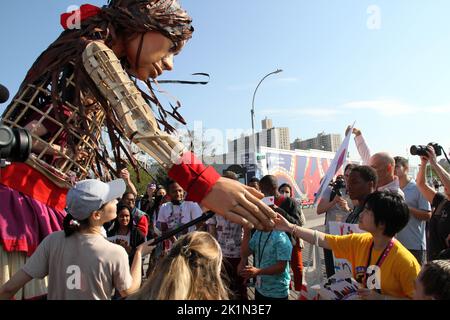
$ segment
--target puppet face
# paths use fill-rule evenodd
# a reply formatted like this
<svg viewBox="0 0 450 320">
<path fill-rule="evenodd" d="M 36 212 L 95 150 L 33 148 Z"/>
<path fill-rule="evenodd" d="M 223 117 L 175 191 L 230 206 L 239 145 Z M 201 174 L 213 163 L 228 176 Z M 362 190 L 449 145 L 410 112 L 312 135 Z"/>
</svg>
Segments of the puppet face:
<svg viewBox="0 0 450 320">
<path fill-rule="evenodd" d="M 166 70 L 173 70 L 173 57 L 176 52 L 174 52 L 175 44 L 168 38 L 158 32 L 152 31 L 144 34 L 142 50 L 140 56 L 139 63 L 136 62 L 139 47 L 141 40 L 141 35 L 139 35 L 127 43 L 125 49 L 128 60 L 131 66 L 130 72 L 134 74 L 139 79 L 144 81 L 150 78 L 154 79 L 161 75 Z"/>
</svg>

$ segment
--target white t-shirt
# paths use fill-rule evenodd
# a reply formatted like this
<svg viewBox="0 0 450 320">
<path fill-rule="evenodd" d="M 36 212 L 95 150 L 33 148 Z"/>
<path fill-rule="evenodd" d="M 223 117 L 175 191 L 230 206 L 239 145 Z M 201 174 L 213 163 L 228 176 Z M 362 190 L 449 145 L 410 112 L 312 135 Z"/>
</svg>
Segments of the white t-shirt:
<svg viewBox="0 0 450 320">
<path fill-rule="evenodd" d="M 115 288 L 120 291 L 128 290 L 132 284 L 132 279 L 129 266 L 128 255 L 123 247 L 110 242 L 100 235 L 75 233 L 67 238 L 64 232 L 60 231 L 51 234 L 45 238 L 24 266 L 23 271 L 32 277 L 41 279 L 48 275 L 48 300 L 110 300 Z"/>
<path fill-rule="evenodd" d="M 398 194 L 404 199 L 405 199 L 405 196 L 403 191 L 401 190 L 399 181 L 398 177 L 395 176 L 393 181 L 389 183 L 386 185 L 377 187 L 377 191 L 389 191 L 394 192 Z"/>
<path fill-rule="evenodd" d="M 227 258 L 237 258 L 241 257 L 240 252 L 243 235 L 243 229 L 241 225 L 233 223 L 218 215 L 216 215 L 209 219 L 207 222 L 208 225 L 215 225 L 217 233 L 217 239 L 221 247 L 223 256 Z"/>
<path fill-rule="evenodd" d="M 107 238 L 107 240 L 113 243 L 118 244 L 118 241 L 121 240 L 125 242 L 126 242 L 127 245 L 130 246 L 130 233 L 129 231 L 127 235 L 115 235 Z"/>
<path fill-rule="evenodd" d="M 354 138 L 357 148 L 358 152 L 360 155 L 363 161 L 363 165 L 369 165 L 370 160 L 371 156 L 371 152 L 365 140 L 362 135 L 359 135 Z M 401 197 L 405 198 L 404 194 L 400 187 L 399 180 L 398 182 L 398 177 L 395 177 L 393 181 L 388 184 L 383 186 L 380 186 L 376 189 L 379 191 L 390 191 L 398 193 Z"/>
<path fill-rule="evenodd" d="M 178 205 L 174 205 L 173 203 L 169 202 L 162 205 L 159 211 L 158 222 L 163 223 L 167 223 L 169 231 L 175 229 L 180 226 L 198 218 L 202 216 L 203 213 L 201 208 L 197 203 L 189 201 L 185 201 Z M 189 233 L 195 231 L 195 226 L 193 226 L 188 229 Z"/>
</svg>

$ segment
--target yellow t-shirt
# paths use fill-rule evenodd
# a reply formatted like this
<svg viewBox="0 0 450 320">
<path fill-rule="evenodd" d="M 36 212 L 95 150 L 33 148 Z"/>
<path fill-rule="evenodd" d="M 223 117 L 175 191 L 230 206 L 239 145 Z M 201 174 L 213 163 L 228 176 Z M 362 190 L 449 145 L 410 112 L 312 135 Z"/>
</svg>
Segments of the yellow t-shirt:
<svg viewBox="0 0 450 320">
<path fill-rule="evenodd" d="M 376 263 L 383 251 L 373 249 L 372 252 L 367 281 L 369 289 L 378 289 L 383 294 L 395 297 L 407 298 L 412 298 L 415 288 L 414 283 L 420 271 L 420 266 L 415 258 L 399 241 L 395 240 L 393 246 L 381 265 L 381 267 L 376 266 Z M 346 259 L 351 263 L 353 275 L 358 282 L 362 283 L 366 269 L 370 247 L 373 241 L 373 236 L 369 233 L 364 233 L 339 236 L 326 235 L 326 240 L 333 252 L 336 258 Z"/>
</svg>

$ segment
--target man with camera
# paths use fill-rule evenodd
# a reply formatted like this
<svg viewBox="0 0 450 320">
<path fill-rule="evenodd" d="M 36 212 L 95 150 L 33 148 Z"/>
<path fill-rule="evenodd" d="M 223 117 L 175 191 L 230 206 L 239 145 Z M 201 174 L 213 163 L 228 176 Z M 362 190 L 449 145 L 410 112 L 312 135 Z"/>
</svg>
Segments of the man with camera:
<svg viewBox="0 0 450 320">
<path fill-rule="evenodd" d="M 396 174 L 399 179 L 400 186 L 405 195 L 405 200 L 409 208 L 410 218 L 407 225 L 398 233 L 396 237 L 417 259 L 420 265 L 424 264 L 426 259 L 426 235 L 425 233 L 426 223 L 431 217 L 431 209 L 430 204 L 420 192 L 415 182 L 408 176 L 409 168 L 409 163 L 407 159 L 399 156 L 395 157 L 395 164 Z"/>
<path fill-rule="evenodd" d="M 421 156 L 421 163 L 416 180 L 417 186 L 422 194 L 431 203 L 432 211 L 432 215 L 428 224 L 427 235 L 427 257 L 428 261 L 435 260 L 442 250 L 448 249 L 449 245 L 450 225 L 450 176 L 441 165 L 437 162 L 436 156 L 437 150 L 440 155 L 440 150 L 433 145 L 428 145 L 424 151 L 417 154 Z M 428 161 L 431 167 L 438 176 L 444 186 L 444 193 L 438 192 L 431 187 L 426 182 L 426 169 Z"/>
<path fill-rule="evenodd" d="M 329 222 L 337 221 L 340 222 L 344 222 L 351 211 L 353 204 L 345 199 L 347 180 L 351 170 L 354 166 L 353 164 L 349 164 L 345 167 L 344 174 L 336 177 L 335 181 L 330 184 L 325 190 L 317 206 L 317 214 L 320 215 L 324 213 L 326 214 L 325 221 L 325 232 L 329 234 Z M 331 277 L 335 272 L 333 256 L 331 250 L 324 249 L 324 254 L 327 277 Z"/>
</svg>

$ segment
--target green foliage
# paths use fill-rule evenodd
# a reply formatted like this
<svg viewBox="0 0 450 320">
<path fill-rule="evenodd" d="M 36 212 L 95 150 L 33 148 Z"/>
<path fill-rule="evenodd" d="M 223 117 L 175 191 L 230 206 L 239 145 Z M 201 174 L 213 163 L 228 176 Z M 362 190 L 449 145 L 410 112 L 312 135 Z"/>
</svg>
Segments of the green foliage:
<svg viewBox="0 0 450 320">
<path fill-rule="evenodd" d="M 130 173 L 130 177 L 137 190 L 138 194 L 142 195 L 146 193 L 147 185 L 150 183 L 154 183 L 158 185 L 165 185 L 167 181 L 168 177 L 167 173 L 159 164 L 155 163 L 149 168 L 150 176 L 146 171 L 142 169 L 139 170 L 140 178 L 140 182 L 137 181 L 137 176 L 135 170 L 130 166 L 128 166 L 128 170 Z"/>
</svg>

